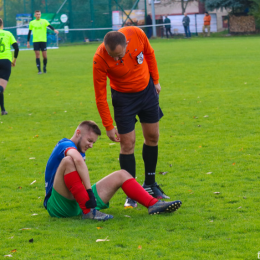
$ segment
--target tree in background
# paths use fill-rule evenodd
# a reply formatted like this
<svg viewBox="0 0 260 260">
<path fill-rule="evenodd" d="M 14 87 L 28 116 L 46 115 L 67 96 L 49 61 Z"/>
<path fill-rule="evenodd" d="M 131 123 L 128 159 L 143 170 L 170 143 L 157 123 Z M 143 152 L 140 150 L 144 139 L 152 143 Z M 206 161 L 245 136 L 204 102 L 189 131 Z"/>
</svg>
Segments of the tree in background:
<svg viewBox="0 0 260 260">
<path fill-rule="evenodd" d="M 252 5 L 253 4 L 254 0 L 200 0 L 200 1 L 205 3 L 205 6 L 207 10 L 210 10 L 224 8 L 231 9 L 232 11 L 232 13 L 247 13 L 249 9 Z M 257 0 L 254 2 L 259 2 L 259 0 Z"/>
<path fill-rule="evenodd" d="M 260 1 L 258 0 L 252 0 L 253 2 L 252 6 L 249 13 L 254 16 L 256 24 L 256 26 L 259 30 L 260 28 Z"/>
<path fill-rule="evenodd" d="M 182 13 L 183 15 L 185 12 L 187 7 L 190 2 L 193 2 L 193 0 L 179 0 L 181 1 Z"/>
</svg>

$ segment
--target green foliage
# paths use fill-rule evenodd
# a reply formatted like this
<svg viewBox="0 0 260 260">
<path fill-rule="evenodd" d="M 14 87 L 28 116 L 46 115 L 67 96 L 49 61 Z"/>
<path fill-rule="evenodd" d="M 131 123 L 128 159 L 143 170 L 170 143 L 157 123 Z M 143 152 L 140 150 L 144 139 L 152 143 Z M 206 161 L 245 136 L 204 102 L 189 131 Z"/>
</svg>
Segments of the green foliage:
<svg viewBox="0 0 260 260">
<path fill-rule="evenodd" d="M 162 259 L 191 260 L 214 259 L 220 260 L 235 259 L 247 260 L 256 259 L 259 246 L 260 211 L 259 206 L 259 130 L 260 60 L 259 37 L 223 38 L 192 38 L 191 40 L 161 39 L 151 41 L 157 58 L 162 89 L 160 96 L 160 102 L 164 115 L 160 123 L 159 156 L 156 179 L 166 193 L 173 199 L 180 199 L 184 203 L 178 212 L 166 215 L 149 216 L 146 209 L 140 205 L 135 209 L 123 209 L 125 197 L 121 189 L 112 199 L 107 213 L 114 215 L 114 219 L 106 222 L 83 221 L 79 218 L 61 219 L 51 218 L 42 205 L 45 192 L 44 187 L 44 173 L 46 162 L 57 141 L 64 137 L 71 137 L 78 123 L 91 118 L 101 126 L 101 121 L 96 108 L 92 76 L 92 59 L 98 44 L 79 46 L 63 47 L 57 50 L 48 50 L 48 74 L 37 75 L 34 51 L 23 51 L 19 53 L 16 67 L 12 69 L 12 74 L 5 92 L 5 105 L 9 115 L 0 117 L 0 169 L 1 173 L 0 206 L 0 256 L 12 254 L 12 259 L 26 260 L 79 259 L 97 260 L 118 259 L 141 260 Z M 86 158 L 92 184 L 118 168 L 119 144 L 111 145 L 102 126 L 102 135 L 91 150 L 87 151 Z M 141 185 L 144 180 L 144 169 L 141 152 L 143 140 L 140 123 L 136 123 L 136 146 L 137 180 Z M 107 237 L 110 241 L 97 243 L 95 239 L 103 239 Z M 108 89 L 108 101 L 111 106 L 111 97 Z M 163 171 L 168 171 L 165 175 L 157 174 Z"/>
<path fill-rule="evenodd" d="M 250 10 L 250 14 L 251 14 L 255 17 L 256 25 L 257 28 L 260 29 L 260 4 L 259 0 L 252 0 L 253 2 L 252 6 Z"/>
<path fill-rule="evenodd" d="M 122 11 L 122 9 L 125 10 L 131 10 L 136 1 L 137 0 L 115 0 L 117 1 L 112 1 L 112 6 L 113 10 L 118 10 Z"/>
<path fill-rule="evenodd" d="M 233 12 L 244 12 L 244 10 L 252 5 L 252 0 L 213 0 L 200 0 L 200 1 L 205 3 L 205 6 L 207 10 L 210 10 L 224 8 L 229 8 L 233 10 Z"/>
</svg>

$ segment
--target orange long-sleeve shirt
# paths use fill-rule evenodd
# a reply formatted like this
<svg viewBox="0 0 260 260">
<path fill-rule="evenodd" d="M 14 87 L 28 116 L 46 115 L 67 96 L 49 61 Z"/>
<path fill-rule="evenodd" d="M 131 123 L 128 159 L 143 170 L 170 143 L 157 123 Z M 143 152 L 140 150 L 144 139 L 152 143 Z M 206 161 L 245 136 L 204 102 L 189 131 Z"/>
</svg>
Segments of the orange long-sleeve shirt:
<svg viewBox="0 0 260 260">
<path fill-rule="evenodd" d="M 211 16 L 209 15 L 205 15 L 204 18 L 204 25 L 210 25 L 211 20 Z"/>
<path fill-rule="evenodd" d="M 122 60 L 115 61 L 107 52 L 103 42 L 98 48 L 93 59 L 93 76 L 96 101 L 97 107 L 102 120 L 102 122 L 107 131 L 113 129 L 113 122 L 107 101 L 107 76 L 110 80 L 110 87 L 117 91 L 127 93 L 133 93 L 142 91 L 147 87 L 151 74 L 154 84 L 158 84 L 159 76 L 158 70 L 153 48 L 151 46 L 148 39 L 143 31 L 137 27 L 130 26 L 120 29 L 119 31 L 124 34 L 128 43 L 126 49 L 126 53 Z"/>
</svg>

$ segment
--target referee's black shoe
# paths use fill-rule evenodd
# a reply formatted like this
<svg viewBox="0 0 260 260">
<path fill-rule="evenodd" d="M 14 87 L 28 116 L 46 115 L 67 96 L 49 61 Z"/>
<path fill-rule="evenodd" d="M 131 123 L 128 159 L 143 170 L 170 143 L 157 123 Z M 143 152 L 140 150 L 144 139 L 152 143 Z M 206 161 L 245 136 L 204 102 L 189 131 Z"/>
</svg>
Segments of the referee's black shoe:
<svg viewBox="0 0 260 260">
<path fill-rule="evenodd" d="M 144 183 L 142 187 L 151 195 L 155 198 L 160 199 L 170 199 L 170 197 L 166 195 L 156 182 L 154 184 L 148 185 L 147 185 Z"/>
</svg>

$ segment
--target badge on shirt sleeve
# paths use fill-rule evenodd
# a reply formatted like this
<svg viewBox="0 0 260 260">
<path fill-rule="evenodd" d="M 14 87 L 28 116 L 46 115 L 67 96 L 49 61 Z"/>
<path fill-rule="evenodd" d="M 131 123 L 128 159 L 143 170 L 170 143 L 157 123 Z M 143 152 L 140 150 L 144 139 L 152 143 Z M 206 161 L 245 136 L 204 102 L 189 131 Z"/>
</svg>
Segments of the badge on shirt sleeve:
<svg viewBox="0 0 260 260">
<path fill-rule="evenodd" d="M 143 62 L 144 56 L 142 51 L 137 57 L 137 60 L 138 64 L 142 64 Z"/>
</svg>

